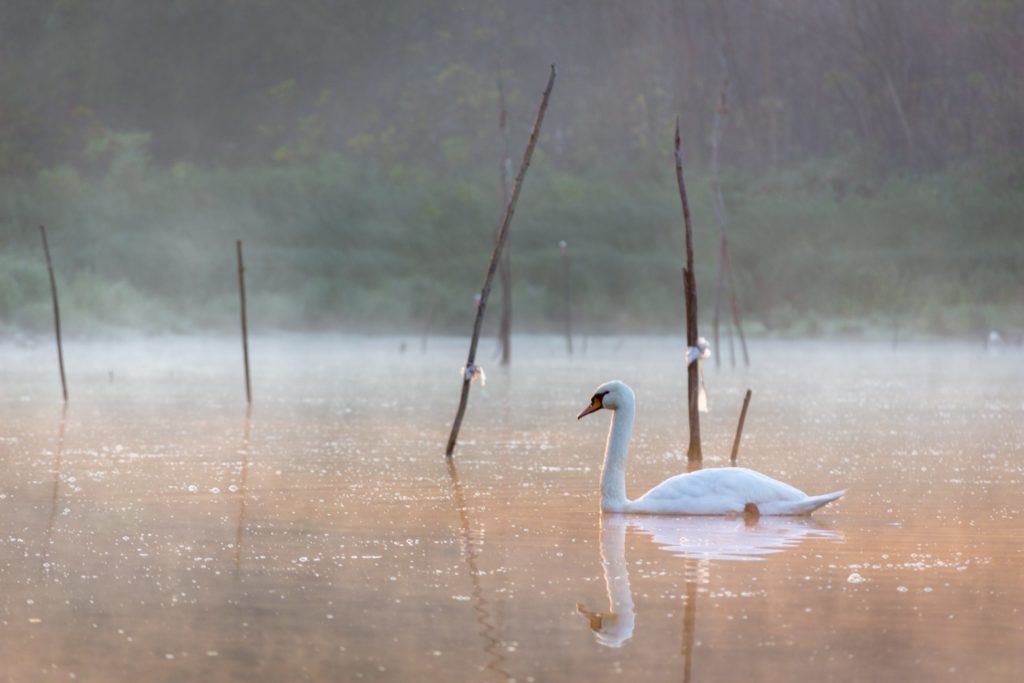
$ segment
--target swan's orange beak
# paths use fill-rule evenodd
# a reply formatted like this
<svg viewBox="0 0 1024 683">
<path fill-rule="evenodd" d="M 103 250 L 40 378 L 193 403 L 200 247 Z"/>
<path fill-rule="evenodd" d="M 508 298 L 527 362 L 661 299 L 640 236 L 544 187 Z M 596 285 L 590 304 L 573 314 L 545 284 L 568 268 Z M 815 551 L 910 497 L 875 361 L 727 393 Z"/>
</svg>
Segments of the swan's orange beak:
<svg viewBox="0 0 1024 683">
<path fill-rule="evenodd" d="M 583 417 L 599 410 L 603 408 L 601 400 L 597 397 L 595 397 L 589 406 L 579 413 L 576 419 L 580 419 Z"/>
</svg>

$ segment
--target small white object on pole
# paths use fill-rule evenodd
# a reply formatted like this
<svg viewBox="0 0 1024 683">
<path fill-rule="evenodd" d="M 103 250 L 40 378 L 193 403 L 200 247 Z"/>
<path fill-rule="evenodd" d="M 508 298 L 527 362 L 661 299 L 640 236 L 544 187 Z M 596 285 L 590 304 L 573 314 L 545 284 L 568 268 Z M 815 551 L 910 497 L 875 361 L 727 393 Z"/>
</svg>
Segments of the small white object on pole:
<svg viewBox="0 0 1024 683">
<path fill-rule="evenodd" d="M 687 348 L 686 356 L 687 366 L 698 360 L 702 361 L 711 357 L 711 350 L 708 341 L 703 337 L 698 337 L 696 346 L 691 346 Z"/>
<path fill-rule="evenodd" d="M 460 370 L 460 374 L 465 380 L 474 381 L 478 379 L 481 381 L 481 386 L 486 386 L 486 375 L 482 366 L 471 364 L 462 367 Z"/>
<path fill-rule="evenodd" d="M 698 366 L 700 378 L 700 382 L 698 398 L 698 410 L 701 412 L 708 412 L 707 398 L 704 381 L 703 365 L 703 361 L 711 357 L 711 350 L 708 341 L 703 337 L 698 337 L 696 346 L 687 347 L 686 356 L 687 367 L 694 362 L 698 361 Z"/>
</svg>

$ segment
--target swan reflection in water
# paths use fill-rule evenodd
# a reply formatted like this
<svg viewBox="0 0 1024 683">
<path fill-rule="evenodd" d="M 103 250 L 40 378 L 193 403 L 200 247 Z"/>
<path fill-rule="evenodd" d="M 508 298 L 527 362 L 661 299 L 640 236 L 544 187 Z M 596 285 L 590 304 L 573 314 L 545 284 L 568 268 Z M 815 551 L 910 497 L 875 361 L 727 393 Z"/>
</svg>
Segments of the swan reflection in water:
<svg viewBox="0 0 1024 683">
<path fill-rule="evenodd" d="M 842 540 L 842 534 L 817 525 L 808 518 L 794 517 L 764 517 L 754 520 L 748 518 L 647 516 L 604 514 L 601 521 L 600 546 L 602 563 L 609 601 L 609 610 L 603 613 L 591 611 L 577 603 L 577 612 L 588 621 L 597 641 L 604 646 L 619 647 L 633 636 L 635 613 L 625 555 L 625 541 L 627 526 L 649 536 L 662 549 L 685 560 L 684 572 L 687 584 L 686 624 L 691 632 L 684 634 L 684 651 L 686 640 L 692 644 L 698 574 L 706 577 L 711 561 L 763 561 L 765 557 L 797 546 L 803 541 L 812 538 Z"/>
</svg>

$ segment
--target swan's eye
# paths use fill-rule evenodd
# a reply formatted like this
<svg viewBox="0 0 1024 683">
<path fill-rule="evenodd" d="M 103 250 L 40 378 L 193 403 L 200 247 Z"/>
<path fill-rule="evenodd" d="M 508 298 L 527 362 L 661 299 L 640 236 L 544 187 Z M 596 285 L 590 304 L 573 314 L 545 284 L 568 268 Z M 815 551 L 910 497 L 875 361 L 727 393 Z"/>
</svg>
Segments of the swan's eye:
<svg viewBox="0 0 1024 683">
<path fill-rule="evenodd" d="M 596 405 L 603 406 L 603 398 L 610 392 L 607 391 L 603 392 L 597 393 L 592 396 L 591 403 Z"/>
</svg>

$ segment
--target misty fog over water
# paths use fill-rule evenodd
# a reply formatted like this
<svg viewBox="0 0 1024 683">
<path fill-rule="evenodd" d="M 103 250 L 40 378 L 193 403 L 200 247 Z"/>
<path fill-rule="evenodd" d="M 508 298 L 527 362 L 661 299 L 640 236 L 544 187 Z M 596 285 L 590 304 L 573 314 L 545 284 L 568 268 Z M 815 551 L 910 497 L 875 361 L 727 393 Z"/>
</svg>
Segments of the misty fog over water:
<svg viewBox="0 0 1024 683">
<path fill-rule="evenodd" d="M 792 680 L 1017 681 L 1024 666 L 1024 542 L 1024 0 L 682 0 L 592 1 L 48 0 L 0 6 L 0 681 L 505 681 Z"/>
</svg>

